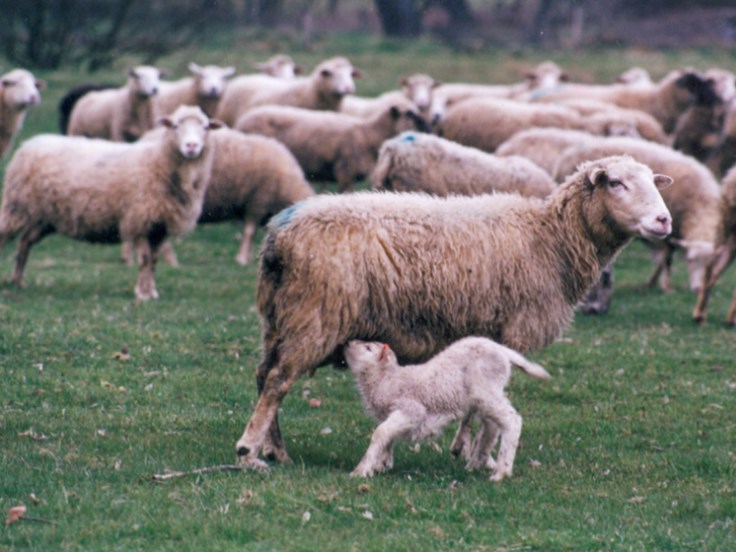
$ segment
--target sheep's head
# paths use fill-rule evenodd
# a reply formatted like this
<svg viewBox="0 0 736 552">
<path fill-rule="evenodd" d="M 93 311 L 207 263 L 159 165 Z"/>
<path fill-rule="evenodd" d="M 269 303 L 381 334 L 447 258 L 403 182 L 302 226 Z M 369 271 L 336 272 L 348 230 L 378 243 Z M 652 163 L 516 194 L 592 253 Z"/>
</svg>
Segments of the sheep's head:
<svg viewBox="0 0 736 552">
<path fill-rule="evenodd" d="M 403 77 L 400 81 L 404 95 L 418 107 L 420 111 L 424 112 L 428 111 L 432 103 L 433 89 L 442 84 L 428 75 L 422 74 L 415 74 L 408 77 Z"/>
<path fill-rule="evenodd" d="M 633 67 L 621 73 L 615 81 L 620 84 L 624 84 L 630 86 L 649 86 L 653 84 L 653 82 L 649 73 L 646 69 L 639 67 Z"/>
<path fill-rule="evenodd" d="M 357 340 L 351 340 L 344 349 L 345 358 L 350 370 L 356 374 L 364 373 L 372 369 L 383 369 L 397 365 L 397 359 L 395 354 L 391 349 L 388 344 L 377 342 L 368 342 Z"/>
<path fill-rule="evenodd" d="M 340 97 L 355 93 L 355 87 L 354 78 L 361 77 L 361 72 L 353 66 L 346 58 L 339 57 L 327 60 L 319 64 L 315 69 L 313 73 L 318 80 L 320 89 L 322 93 Z"/>
<path fill-rule="evenodd" d="M 209 130 L 220 128 L 223 124 L 215 119 L 209 119 L 199 107 L 191 106 L 180 106 L 171 116 L 160 118 L 159 123 L 165 127 L 173 134 L 177 149 L 184 159 L 196 159 L 201 155 L 207 145 L 207 134 Z"/>
<path fill-rule="evenodd" d="M 430 128 L 426 121 L 414 103 L 408 100 L 394 103 L 388 110 L 388 114 L 393 122 L 394 135 L 405 131 L 412 130 L 416 130 L 422 132 L 429 132 Z"/>
<path fill-rule="evenodd" d="M 3 75 L 0 79 L 0 85 L 5 104 L 15 109 L 21 111 L 30 106 L 39 104 L 41 100 L 40 91 L 44 89 L 45 85 L 44 81 L 38 80 L 28 71 L 23 69 L 15 69 Z"/>
<path fill-rule="evenodd" d="M 188 67 L 190 71 L 194 76 L 196 81 L 199 95 L 206 98 L 221 98 L 227 84 L 227 80 L 235 73 L 235 68 L 231 66 L 226 67 L 222 67 L 214 65 L 200 66 L 192 61 Z"/>
<path fill-rule="evenodd" d="M 259 71 L 276 78 L 287 79 L 291 79 L 303 72 L 303 67 L 296 65 L 292 58 L 287 55 L 279 54 L 272 57 L 265 62 L 258 62 L 253 66 Z"/>
<path fill-rule="evenodd" d="M 648 239 L 663 239 L 672 231 L 672 218 L 659 191 L 670 185 L 674 181 L 671 177 L 659 174 L 654 174 L 650 168 L 627 155 L 609 157 L 586 163 L 580 168 L 586 172 L 587 182 L 592 188 L 601 208 L 606 212 L 603 220 L 609 219 L 616 224 L 618 230 L 630 236 L 636 236 Z"/>
<path fill-rule="evenodd" d="M 167 75 L 164 71 L 152 66 L 141 65 L 133 68 L 130 68 L 127 73 L 130 87 L 137 95 L 145 98 L 154 96 L 159 93 L 160 79 Z"/>
<path fill-rule="evenodd" d="M 569 75 L 556 64 L 550 61 L 539 63 L 533 70 L 528 71 L 524 74 L 526 85 L 529 90 L 544 89 L 554 87 L 561 83 L 569 80 Z"/>
</svg>

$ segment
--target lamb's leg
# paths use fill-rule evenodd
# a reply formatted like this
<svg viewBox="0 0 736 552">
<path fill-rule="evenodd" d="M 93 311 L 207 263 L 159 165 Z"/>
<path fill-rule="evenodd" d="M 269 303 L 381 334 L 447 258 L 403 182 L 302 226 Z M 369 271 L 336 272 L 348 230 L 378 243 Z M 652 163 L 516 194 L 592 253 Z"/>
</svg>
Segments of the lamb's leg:
<svg viewBox="0 0 736 552">
<path fill-rule="evenodd" d="M 495 462 L 492 456 L 492 452 L 495 447 L 499 437 L 500 429 L 490 416 L 484 415 L 481 420 L 480 426 L 468 457 L 466 468 L 472 470 L 487 468 L 493 470 L 495 467 Z"/>
<path fill-rule="evenodd" d="M 474 417 L 474 412 L 469 412 L 462 420 L 452 441 L 450 447 L 451 453 L 456 457 L 462 456 L 467 460 L 469 459 L 470 451 L 470 444 L 472 433 L 472 424 Z"/>
<path fill-rule="evenodd" d="M 137 245 L 139 257 L 139 271 L 135 291 L 136 300 L 139 302 L 158 298 L 155 282 L 155 268 L 157 257 L 157 250 L 152 248 L 148 240 L 141 240 Z"/>
<path fill-rule="evenodd" d="M 250 220 L 246 220 L 243 229 L 241 242 L 239 250 L 235 260 L 237 264 L 245 266 L 250 262 L 253 238 L 256 230 L 257 225 L 256 221 Z"/>
<path fill-rule="evenodd" d="M 488 403 L 490 414 L 500 429 L 500 444 L 495 466 L 490 481 L 499 481 L 512 475 L 514 461 L 522 428 L 522 419 L 519 413 L 515 410 L 505 394 L 497 395 L 496 400 Z"/>
<path fill-rule="evenodd" d="M 23 233 L 20 238 L 16 257 L 16 262 L 14 271 L 11 282 L 15 285 L 20 285 L 22 281 L 25 269 L 28 259 L 31 247 L 40 241 L 43 237 L 49 233 L 42 228 L 35 227 Z"/>
<path fill-rule="evenodd" d="M 383 471 L 386 457 L 396 439 L 416 426 L 416 421 L 400 410 L 396 410 L 389 415 L 374 431 L 372 435 L 370 444 L 366 452 L 361 460 L 351 474 L 352 476 L 363 477 L 371 477 L 377 472 Z"/>
</svg>

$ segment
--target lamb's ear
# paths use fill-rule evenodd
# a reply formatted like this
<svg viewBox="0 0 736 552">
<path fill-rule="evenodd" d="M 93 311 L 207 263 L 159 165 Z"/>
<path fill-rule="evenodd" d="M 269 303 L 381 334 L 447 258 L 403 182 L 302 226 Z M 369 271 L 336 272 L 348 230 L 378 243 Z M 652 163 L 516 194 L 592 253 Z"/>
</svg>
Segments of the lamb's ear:
<svg viewBox="0 0 736 552">
<path fill-rule="evenodd" d="M 660 174 L 654 174 L 654 183 L 658 190 L 662 190 L 670 186 L 675 180 L 671 177 L 666 175 Z"/>
<path fill-rule="evenodd" d="M 389 355 L 391 351 L 389 345 L 384 343 L 380 353 L 379 356 L 379 362 L 384 362 L 389 359 Z"/>
<path fill-rule="evenodd" d="M 588 173 L 589 180 L 593 185 L 598 186 L 603 186 L 609 183 L 609 178 L 607 172 L 604 168 L 600 167 L 595 167 Z"/>
<path fill-rule="evenodd" d="M 208 129 L 211 130 L 215 130 L 223 127 L 227 125 L 223 122 L 218 119 L 211 119 L 209 120 Z"/>
<path fill-rule="evenodd" d="M 174 123 L 169 117 L 161 117 L 157 120 L 157 124 L 163 126 L 167 128 L 175 128 L 176 125 Z"/>
</svg>

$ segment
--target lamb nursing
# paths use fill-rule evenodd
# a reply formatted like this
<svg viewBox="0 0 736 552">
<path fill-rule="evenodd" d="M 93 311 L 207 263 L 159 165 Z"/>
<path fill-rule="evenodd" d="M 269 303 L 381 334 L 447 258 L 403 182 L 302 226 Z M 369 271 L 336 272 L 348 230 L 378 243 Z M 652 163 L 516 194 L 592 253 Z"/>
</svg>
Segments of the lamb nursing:
<svg viewBox="0 0 736 552">
<path fill-rule="evenodd" d="M 516 365 L 530 376 L 540 379 L 549 379 L 549 375 L 541 366 L 529 361 L 513 350 L 481 337 L 468 337 L 456 342 L 422 365 L 399 366 L 396 356 L 387 344 L 351 340 L 345 350 L 345 356 L 366 408 L 380 423 L 373 433 L 369 448 L 353 472 L 355 476 L 368 477 L 393 466 L 393 444 L 398 439 L 420 440 L 439 434 L 448 423 L 462 418 L 463 422 L 453 444 L 453 450 L 465 450 L 469 469 L 491 468 L 493 482 L 512 475 L 513 464 L 521 432 L 522 420 L 504 392 L 511 375 L 511 366 Z M 464 442 L 474 417 L 479 419 L 480 427 L 470 451 Z M 491 455 L 498 440 L 500 443 L 496 462 Z"/>
</svg>

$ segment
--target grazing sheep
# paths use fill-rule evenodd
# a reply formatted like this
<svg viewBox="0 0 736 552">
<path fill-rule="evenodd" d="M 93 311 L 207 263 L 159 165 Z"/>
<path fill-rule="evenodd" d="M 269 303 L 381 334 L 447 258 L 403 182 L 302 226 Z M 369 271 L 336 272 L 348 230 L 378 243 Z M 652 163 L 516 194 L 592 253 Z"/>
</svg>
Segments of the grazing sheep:
<svg viewBox="0 0 736 552">
<path fill-rule="evenodd" d="M 681 113 L 692 103 L 695 93 L 704 86 L 709 86 L 702 75 L 692 70 L 674 70 L 653 86 L 632 86 L 621 83 L 606 85 L 565 84 L 551 89 L 541 89 L 530 93 L 526 99 L 538 102 L 558 102 L 571 99 L 584 98 L 608 102 L 622 107 L 641 110 L 653 116 L 660 124 L 666 133 L 672 132 Z"/>
<path fill-rule="evenodd" d="M 425 119 L 429 120 L 429 110 L 432 104 L 433 91 L 440 83 L 428 75 L 420 74 L 415 74 L 401 79 L 402 90 L 387 92 L 375 98 L 368 98 L 353 96 L 346 96 L 341 102 L 339 112 L 366 118 L 384 110 L 402 98 L 407 98 L 415 104 Z"/>
<path fill-rule="evenodd" d="M 673 230 L 668 240 L 649 243 L 655 250 L 655 269 L 647 284 L 652 287 L 658 283 L 665 292 L 673 290 L 670 269 L 674 252 L 678 247 L 685 250 L 689 284 L 692 291 L 698 291 L 702 284 L 705 268 L 713 253 L 719 219 L 720 191 L 718 183 L 708 169 L 693 158 L 661 145 L 637 139 L 625 138 L 596 138 L 585 144 L 569 148 L 560 158 L 554 175 L 558 182 L 573 172 L 578 164 L 587 160 L 613 155 L 627 154 L 658 172 L 665 172 L 674 179 L 676 185 L 664 190 L 662 195 L 673 219 Z"/>
<path fill-rule="evenodd" d="M 12 147 L 15 138 L 22 128 L 28 108 L 39 104 L 41 100 L 40 92 L 45 86 L 45 82 L 35 78 L 32 73 L 24 69 L 15 69 L 0 76 L 0 158 L 4 157 Z"/>
<path fill-rule="evenodd" d="M 459 338 L 475 335 L 489 337 L 524 353 L 550 344 L 571 321 L 575 304 L 599 277 L 601 268 L 634 236 L 665 238 L 671 228 L 671 218 L 657 189 L 672 181 L 627 157 L 612 157 L 585 164 L 545 200 L 508 194 L 438 198 L 420 194 L 362 192 L 348 196 L 320 195 L 297 204 L 271 219 L 262 251 L 256 303 L 263 322 L 263 357 L 257 371 L 258 403 L 236 448 L 243 466 L 265 467 L 257 458 L 262 447 L 267 458 L 288 460 L 277 417 L 278 406 L 297 378 L 328 362 L 340 362 L 343 346 L 352 339 L 388 342 L 402 363 L 423 362 Z"/>
<path fill-rule="evenodd" d="M 474 418 L 479 419 L 481 425 L 472 450 L 468 452 L 468 469 L 491 468 L 491 481 L 499 481 L 512 475 L 514 460 L 521 432 L 522 419 L 504 392 L 511 376 L 511 365 L 517 366 L 530 376 L 540 379 L 549 379 L 550 375 L 543 368 L 510 349 L 483 337 L 467 337 L 454 343 L 422 365 L 399 366 L 396 356 L 387 344 L 351 340 L 345 349 L 345 357 L 361 395 L 365 407 L 380 423 L 373 433 L 369 448 L 351 475 L 368 478 L 393 466 L 393 443 L 400 438 L 416 441 L 439 435 L 449 422 L 464 419 L 459 435 L 464 436 Z M 497 462 L 490 454 L 500 440 Z M 459 451 L 466 444 L 458 442 L 456 446 Z"/>
<path fill-rule="evenodd" d="M 694 102 L 679 118 L 673 133 L 673 147 L 703 162 L 707 160 L 713 152 L 718 144 L 728 108 L 736 96 L 736 75 L 730 71 L 714 68 L 706 71 L 704 75 L 709 86 L 704 87 L 696 93 Z"/>
<path fill-rule="evenodd" d="M 242 114 L 255 107 L 270 104 L 285 105 L 316 110 L 338 111 L 342 98 L 355 92 L 354 78 L 360 77 L 360 71 L 354 68 L 346 58 L 338 57 L 321 62 L 309 76 L 290 79 L 275 78 L 263 75 L 244 75 L 231 80 L 220 103 L 218 110 L 218 118 L 232 127 Z"/>
<path fill-rule="evenodd" d="M 69 90 L 60 101 L 58 106 L 59 116 L 59 126 L 61 134 L 68 134 L 69 118 L 74 107 L 81 97 L 92 91 L 98 91 L 116 88 L 115 84 L 95 83 L 90 82 L 78 85 Z"/>
<path fill-rule="evenodd" d="M 291 79 L 303 72 L 304 68 L 296 64 L 290 56 L 282 54 L 278 54 L 273 56 L 264 62 L 257 62 L 254 66 L 257 71 L 276 78 L 287 79 Z"/>
<path fill-rule="evenodd" d="M 697 302 L 693 312 L 693 319 L 699 323 L 704 323 L 707 318 L 707 304 L 713 287 L 723 273 L 736 258 L 736 166 L 727 173 L 722 182 L 721 193 L 721 213 L 716 252 L 705 270 L 704 283 L 699 292 Z M 736 325 L 736 291 L 735 289 L 726 317 L 726 323 L 731 326 Z"/>
<path fill-rule="evenodd" d="M 336 180 L 340 192 L 349 191 L 356 180 L 368 177 L 375 165 L 381 144 L 387 139 L 405 130 L 426 130 L 426 124 L 413 103 L 406 99 L 399 100 L 368 120 L 338 113 L 316 111 L 284 106 L 266 106 L 254 109 L 246 113 L 237 121 L 235 128 L 243 132 L 260 134 L 273 137 L 284 143 L 295 156 L 308 178 Z"/>
<path fill-rule="evenodd" d="M 138 301 L 159 297 L 155 286 L 154 273 L 159 246 L 166 238 L 178 236 L 193 228 L 200 213 L 210 171 L 212 156 L 207 130 L 218 126 L 218 122 L 208 119 L 198 107 L 183 106 L 160 122 L 168 128 L 159 140 L 149 140 L 134 144 L 121 144 L 103 140 L 43 134 L 25 142 L 14 155 L 6 171 L 0 218 L 0 251 L 8 240 L 21 234 L 12 282 L 20 285 L 31 247 L 44 237 L 55 232 L 83 241 L 104 243 L 133 242 L 139 251 L 140 267 L 135 292 Z"/>
<path fill-rule="evenodd" d="M 314 191 L 304 178 L 304 173 L 295 158 L 284 145 L 274 139 L 263 136 L 245 134 L 225 128 L 212 132 L 210 139 L 216 152 L 212 164 L 211 174 L 198 223 L 212 223 L 235 219 L 244 223 L 241 244 L 235 259 L 238 264 L 246 265 L 250 262 L 254 234 L 258 226 L 264 224 L 274 214 L 296 202 L 314 195 Z M 174 252 L 170 245 L 165 251 L 171 264 L 176 264 Z M 129 260 L 128 253 L 124 252 L 124 260 Z M 148 139 L 149 133 L 143 139 Z"/>
<path fill-rule="evenodd" d="M 562 106 L 519 102 L 512 100 L 476 98 L 467 100 L 450 107 L 438 127 L 438 134 L 448 139 L 492 153 L 504 141 L 519 131 L 533 127 L 578 128 L 582 123 L 582 119 L 576 111 Z"/>
<path fill-rule="evenodd" d="M 398 137 L 385 141 L 381 147 L 372 179 L 373 188 L 378 190 L 416 192 L 424 192 L 439 196 L 445 196 L 453 194 L 472 195 L 494 192 L 515 192 L 525 196 L 545 197 L 555 189 L 556 185 L 551 175 L 524 157 L 501 158 L 433 135 L 410 132 L 405 132 Z"/>
<path fill-rule="evenodd" d="M 128 71 L 128 81 L 126 85 L 119 88 L 89 92 L 80 98 L 73 107 L 69 121 L 68 134 L 119 141 L 132 142 L 138 139 L 155 125 L 156 113 L 154 98 L 158 92 L 162 73 L 160 69 L 150 66 L 138 66 Z"/>
<path fill-rule="evenodd" d="M 214 117 L 220 100 L 226 88 L 228 78 L 234 74 L 235 70 L 233 66 L 223 67 L 214 65 L 200 66 L 192 62 L 188 67 L 193 76 L 173 82 L 160 82 L 160 89 L 156 103 L 158 114 L 168 115 L 181 105 L 197 105 L 210 117 Z"/>
</svg>

